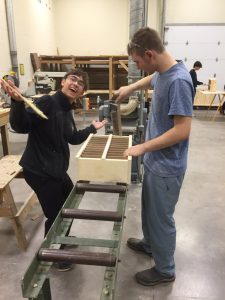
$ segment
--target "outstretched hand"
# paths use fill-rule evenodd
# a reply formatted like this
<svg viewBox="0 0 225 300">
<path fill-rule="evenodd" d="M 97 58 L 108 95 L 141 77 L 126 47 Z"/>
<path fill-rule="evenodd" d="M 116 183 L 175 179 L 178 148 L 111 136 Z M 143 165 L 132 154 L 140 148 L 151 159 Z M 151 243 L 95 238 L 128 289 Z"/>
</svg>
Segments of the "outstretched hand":
<svg viewBox="0 0 225 300">
<path fill-rule="evenodd" d="M 124 157 L 131 156 L 139 156 L 144 154 L 145 153 L 145 149 L 144 144 L 139 144 L 134 146 L 133 146 L 125 150 L 123 154 Z"/>
<path fill-rule="evenodd" d="M 17 101 L 23 101 L 21 92 L 20 91 L 14 84 L 12 81 L 8 80 L 6 81 L 2 79 L 0 79 L 0 85 L 7 94 L 13 99 Z"/>
<path fill-rule="evenodd" d="M 118 103 L 122 102 L 122 101 L 128 97 L 129 97 L 129 96 L 132 92 L 131 86 L 124 86 L 120 87 L 117 91 L 116 89 L 113 93 L 113 99 L 115 99 L 115 102 Z"/>
<path fill-rule="evenodd" d="M 102 121 L 101 122 L 96 120 L 92 121 L 92 124 L 95 128 L 97 130 L 103 127 L 103 125 L 104 127 L 106 123 L 107 123 L 109 122 L 105 119 Z"/>
</svg>

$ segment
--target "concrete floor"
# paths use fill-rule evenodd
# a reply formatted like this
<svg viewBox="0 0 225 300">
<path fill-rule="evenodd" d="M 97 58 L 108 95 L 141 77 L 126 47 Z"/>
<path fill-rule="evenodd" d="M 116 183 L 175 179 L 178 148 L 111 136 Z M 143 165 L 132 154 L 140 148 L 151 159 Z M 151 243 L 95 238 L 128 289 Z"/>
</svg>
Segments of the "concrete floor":
<svg viewBox="0 0 225 300">
<path fill-rule="evenodd" d="M 215 112 L 195 111 L 190 141 L 189 159 L 188 168 L 175 214 L 177 229 L 177 245 L 175 258 L 176 262 L 176 281 L 171 284 L 167 284 L 155 287 L 144 287 L 137 284 L 134 279 L 134 273 L 154 265 L 153 261 L 143 254 L 137 254 L 125 246 L 128 237 L 141 237 L 140 204 L 141 184 L 131 184 L 129 188 L 123 236 L 120 254 L 121 263 L 119 263 L 115 300 L 201 300 L 225 300 L 225 295 L 225 201 L 225 117 L 218 114 L 212 122 L 212 118 Z M 5 219 L 0 218 L 0 300 L 12 299 L 19 300 L 23 299 L 21 292 L 20 281 L 25 271 L 42 241 L 44 229 L 44 217 L 40 217 L 33 222 L 31 218 L 24 223 L 29 243 L 29 247 L 25 253 L 18 250 L 17 243 L 9 222 Z M 104 268 L 89 266 L 77 265 L 70 272 L 60 273 L 53 269 L 50 273 L 50 281 L 53 300 L 58 300 L 66 299 L 87 300 L 99 299 L 103 280 Z M 78 221 L 72 227 L 71 234 L 82 237 L 89 237 L 110 238 L 111 225 L 94 221 Z M 98 193 L 84 197 L 81 207 L 89 209 L 113 209 L 115 205 L 114 196 L 107 193 L 99 198 Z M 22 153 L 26 140 L 26 136 L 10 133 L 11 154 L 17 154 Z M 21 178 L 11 184 L 17 202 L 28 193 L 29 189 Z M 71 162 L 69 172 L 71 176 L 75 181 L 74 158 L 79 146 L 72 146 L 71 151 Z M 76 116 L 76 122 L 78 127 L 86 126 L 81 118 Z M 37 214 L 36 210 L 33 215 Z"/>
</svg>

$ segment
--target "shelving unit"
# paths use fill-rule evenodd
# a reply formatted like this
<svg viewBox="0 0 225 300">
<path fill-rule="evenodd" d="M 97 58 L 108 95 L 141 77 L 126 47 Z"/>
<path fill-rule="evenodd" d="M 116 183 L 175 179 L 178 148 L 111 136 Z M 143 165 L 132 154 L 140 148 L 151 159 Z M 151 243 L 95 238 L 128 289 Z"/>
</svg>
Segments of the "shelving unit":
<svg viewBox="0 0 225 300">
<path fill-rule="evenodd" d="M 31 59 L 33 66 L 35 72 L 38 69 L 42 71 L 63 72 L 76 67 L 81 68 L 88 73 L 90 82 L 90 90 L 88 90 L 87 94 L 99 95 L 107 95 L 106 99 L 107 98 L 111 98 L 113 91 L 121 86 L 128 84 L 127 78 L 128 64 L 128 56 L 124 55 L 111 55 L 89 56 L 57 56 L 41 55 L 39 56 L 35 53 L 31 53 Z"/>
</svg>

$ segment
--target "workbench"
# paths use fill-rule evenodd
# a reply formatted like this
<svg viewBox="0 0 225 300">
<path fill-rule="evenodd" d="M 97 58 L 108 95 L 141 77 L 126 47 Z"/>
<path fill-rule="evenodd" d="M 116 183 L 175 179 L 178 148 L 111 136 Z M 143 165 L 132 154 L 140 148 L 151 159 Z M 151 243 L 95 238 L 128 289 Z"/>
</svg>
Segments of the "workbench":
<svg viewBox="0 0 225 300">
<path fill-rule="evenodd" d="M 218 104 L 217 111 L 219 111 L 225 98 L 225 91 L 203 91 L 201 92 L 205 95 L 209 95 L 213 97 L 209 105 L 208 110 L 210 110 L 215 101 L 216 97 L 218 97 Z"/>
<path fill-rule="evenodd" d="M 1 136 L 2 142 L 3 154 L 4 156 L 9 154 L 9 149 L 8 134 L 7 125 L 9 122 L 9 113 L 10 109 L 8 108 L 5 109 L 1 108 L 0 111 L 0 124 Z"/>
<path fill-rule="evenodd" d="M 223 95 L 225 94 L 225 91 L 221 91 L 215 90 L 217 91 L 211 91 L 209 90 L 207 85 L 201 85 L 196 88 L 196 92 L 194 100 L 194 106 L 201 106 L 208 107 L 210 110 L 212 106 L 213 107 L 218 107 L 219 104 L 219 106 L 218 110 L 220 109 L 220 105 L 221 106 L 224 99 Z M 219 99 L 218 100 L 218 101 L 215 100 Z"/>
</svg>

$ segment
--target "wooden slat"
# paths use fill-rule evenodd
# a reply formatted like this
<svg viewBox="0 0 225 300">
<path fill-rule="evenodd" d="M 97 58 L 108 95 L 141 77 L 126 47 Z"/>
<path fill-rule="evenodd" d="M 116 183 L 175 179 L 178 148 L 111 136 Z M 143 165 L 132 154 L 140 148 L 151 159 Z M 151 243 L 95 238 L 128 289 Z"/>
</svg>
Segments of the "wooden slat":
<svg viewBox="0 0 225 300">
<path fill-rule="evenodd" d="M 8 207 L 2 206 L 4 207 L 0 207 L 0 217 L 11 217 L 9 218 L 13 217 L 13 214 L 10 208 Z"/>
<path fill-rule="evenodd" d="M 19 164 L 21 157 L 20 155 L 7 155 L 0 159 L 0 187 L 1 191 L 6 185 L 8 185 L 11 180 L 20 172 L 21 172 L 22 168 Z"/>
<path fill-rule="evenodd" d="M 8 184 L 7 186 L 5 186 L 2 192 L 5 204 L 10 210 L 11 211 L 8 216 L 9 217 L 17 239 L 18 244 L 21 250 L 25 250 L 27 246 L 27 242 L 24 230 L 23 231 L 22 225 L 19 220 L 16 220 L 17 208 L 15 204 L 11 190 Z M 6 211 L 3 207 L 2 213 L 5 213 Z M 1 159 L 0 161 L 1 163 Z"/>
<path fill-rule="evenodd" d="M 110 146 L 112 139 L 112 135 L 111 133 L 108 137 L 107 143 L 106 144 L 102 155 L 102 159 L 105 159 L 107 155 L 108 150 Z"/>
<path fill-rule="evenodd" d="M 128 72 L 128 66 L 125 64 L 128 63 L 128 61 L 125 61 L 119 60 L 120 65 Z M 125 62 L 126 62 L 127 63 L 125 63 Z"/>
<path fill-rule="evenodd" d="M 2 126 L 6 125 L 9 121 L 9 111 L 11 110 L 7 109 L 0 109 L 0 126 Z"/>
<path fill-rule="evenodd" d="M 3 155 L 8 155 L 9 153 L 9 143 L 8 132 L 7 125 L 9 122 L 9 109 L 0 109 L 0 129 L 1 137 L 2 141 Z"/>
<path fill-rule="evenodd" d="M 25 201 L 19 210 L 16 215 L 16 219 L 17 217 L 20 221 L 20 222 L 24 221 L 31 210 L 35 204 L 36 202 L 37 204 L 37 197 L 35 193 L 33 192 L 32 192 Z"/>
<path fill-rule="evenodd" d="M 18 210 L 14 200 L 13 195 L 11 191 L 9 183 L 18 176 L 21 176 L 22 168 L 19 164 L 21 157 L 20 155 L 8 155 L 0 159 L 0 217 L 8 217 L 11 221 L 14 232 L 16 236 L 19 247 L 21 250 L 25 250 L 27 246 L 27 242 L 24 230 L 22 226 L 22 221 L 24 221 L 36 202 L 37 200 L 36 194 L 33 191 L 29 196 L 24 202 L 19 210 Z"/>
<path fill-rule="evenodd" d="M 31 61 L 34 72 L 40 69 L 40 62 L 38 56 L 38 54 L 36 53 L 30 53 Z"/>
</svg>

